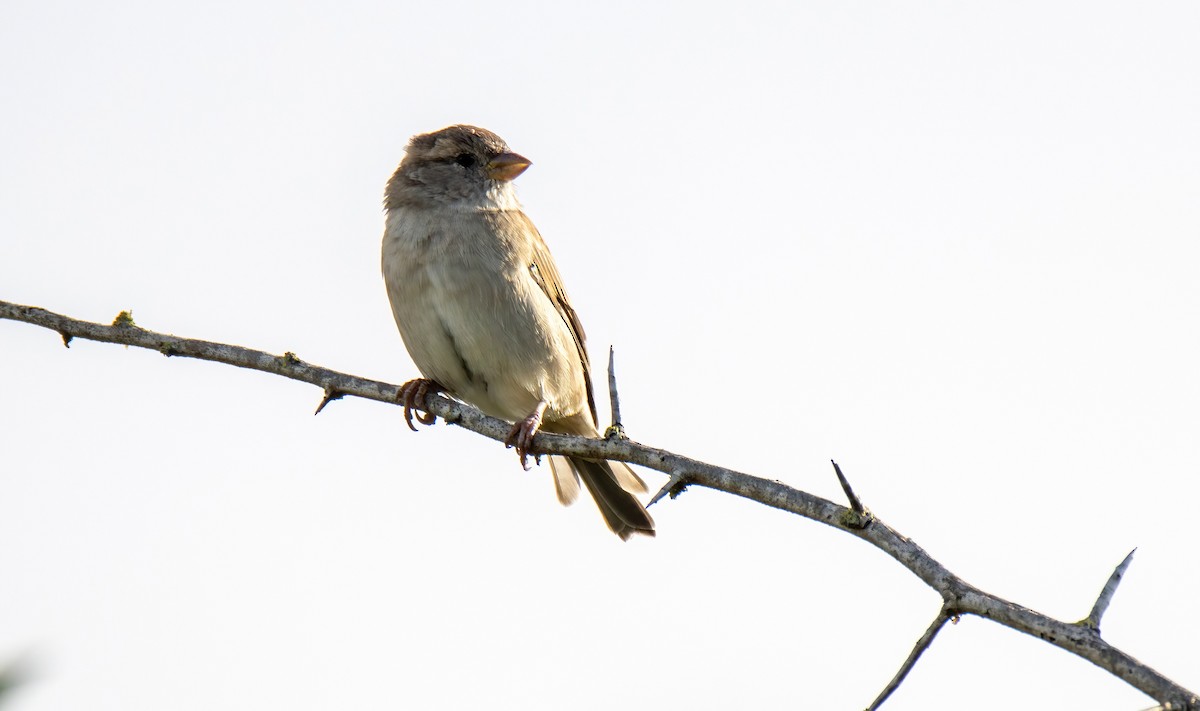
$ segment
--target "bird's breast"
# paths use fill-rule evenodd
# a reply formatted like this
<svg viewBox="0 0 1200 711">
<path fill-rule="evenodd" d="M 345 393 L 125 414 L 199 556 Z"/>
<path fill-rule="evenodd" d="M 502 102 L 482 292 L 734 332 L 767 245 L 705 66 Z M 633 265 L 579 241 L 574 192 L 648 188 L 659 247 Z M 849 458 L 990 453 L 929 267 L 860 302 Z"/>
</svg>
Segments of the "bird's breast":
<svg viewBox="0 0 1200 711">
<path fill-rule="evenodd" d="M 497 233 L 496 221 L 462 211 L 439 215 L 417 214 L 395 210 L 389 213 L 383 248 L 383 271 L 396 321 L 411 356 L 424 375 L 440 382 L 461 398 L 494 415 L 514 421 L 528 414 L 543 399 L 557 412 L 568 415 L 587 407 L 582 368 L 572 335 L 558 311 L 529 274 L 528 256 L 521 254 L 521 235 Z"/>
</svg>

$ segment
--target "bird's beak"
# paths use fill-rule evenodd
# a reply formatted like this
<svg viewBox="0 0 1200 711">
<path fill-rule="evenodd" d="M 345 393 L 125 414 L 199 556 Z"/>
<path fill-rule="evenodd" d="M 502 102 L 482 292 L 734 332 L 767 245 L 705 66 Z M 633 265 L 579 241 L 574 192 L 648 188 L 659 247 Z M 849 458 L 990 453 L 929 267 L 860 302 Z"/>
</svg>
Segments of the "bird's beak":
<svg viewBox="0 0 1200 711">
<path fill-rule="evenodd" d="M 489 178 L 500 181 L 511 181 L 525 171 L 532 164 L 529 160 L 517 154 L 508 152 L 497 156 L 484 167 Z"/>
</svg>

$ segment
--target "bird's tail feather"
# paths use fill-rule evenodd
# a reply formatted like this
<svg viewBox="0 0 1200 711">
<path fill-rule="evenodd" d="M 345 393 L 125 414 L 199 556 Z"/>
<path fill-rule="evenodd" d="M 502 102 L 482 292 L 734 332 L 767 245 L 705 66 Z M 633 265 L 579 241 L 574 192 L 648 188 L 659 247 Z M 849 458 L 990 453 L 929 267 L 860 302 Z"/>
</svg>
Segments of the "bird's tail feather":
<svg viewBox="0 0 1200 711">
<path fill-rule="evenodd" d="M 645 483 L 624 463 L 571 457 L 557 463 L 551 458 L 551 467 L 555 474 L 556 488 L 561 502 L 570 503 L 578 493 L 578 482 L 580 478 L 597 504 L 609 528 L 625 541 L 634 533 L 651 536 L 655 535 L 654 521 L 643 505 L 629 490 L 646 491 Z M 574 491 L 568 500 L 564 496 L 573 484 Z M 563 479 L 570 479 L 570 484 L 564 486 Z"/>
</svg>

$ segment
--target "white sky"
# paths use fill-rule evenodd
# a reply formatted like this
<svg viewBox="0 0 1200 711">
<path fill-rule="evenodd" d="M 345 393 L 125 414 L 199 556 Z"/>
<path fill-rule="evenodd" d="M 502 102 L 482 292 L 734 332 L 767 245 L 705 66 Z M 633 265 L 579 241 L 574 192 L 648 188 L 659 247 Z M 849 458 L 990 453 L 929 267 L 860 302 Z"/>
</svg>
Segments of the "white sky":
<svg viewBox="0 0 1200 711">
<path fill-rule="evenodd" d="M 1104 621 L 1105 637 L 1191 689 L 1200 687 L 1196 505 L 1200 488 L 1200 6 L 1190 2 L 816 3 L 607 3 L 586 9 L 551 3 L 5 2 L 0 8 L 0 297 L 106 323 L 125 308 L 146 328 L 256 347 L 396 384 L 416 375 L 393 325 L 378 269 L 382 187 L 412 134 L 463 121 L 493 129 L 535 164 L 517 183 L 526 208 L 552 246 L 599 362 L 616 345 L 625 421 L 633 438 L 841 500 L 828 460 L 837 458 L 870 508 L 972 583 L 1064 620 L 1084 617 L 1112 567 L 1135 545 L 1138 554 Z M 317 389 L 266 375 L 78 340 L 67 351 L 54 333 L 0 321 L 0 661 L 26 657 L 36 677 L 8 705 L 15 711 L 136 709 L 861 709 L 878 693 L 936 612 L 939 598 L 882 553 L 836 530 L 701 489 L 654 508 L 660 537 L 621 544 L 589 503 L 560 509 L 544 467 L 526 474 L 500 445 L 441 426 L 412 435 L 394 407 L 346 399 L 313 418 Z M 975 618 L 944 631 L 887 709 L 1140 709 L 1152 702 L 1105 672 L 1043 643 Z"/>
</svg>

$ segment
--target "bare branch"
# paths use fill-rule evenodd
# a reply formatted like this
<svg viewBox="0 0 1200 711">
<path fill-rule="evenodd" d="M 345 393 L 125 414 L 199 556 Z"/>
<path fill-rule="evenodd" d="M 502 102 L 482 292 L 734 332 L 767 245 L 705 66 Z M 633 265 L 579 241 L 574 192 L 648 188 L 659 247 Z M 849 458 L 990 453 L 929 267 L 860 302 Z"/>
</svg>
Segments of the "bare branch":
<svg viewBox="0 0 1200 711">
<path fill-rule="evenodd" d="M 947 606 L 943 606 L 938 615 L 919 639 L 897 673 L 866 711 L 876 711 L 883 703 L 899 686 L 904 680 L 912 669 L 919 658 L 930 645 L 945 623 L 955 616 Z"/>
<path fill-rule="evenodd" d="M 121 312 L 111 326 L 75 319 L 42 309 L 0 301 L 0 317 L 45 327 L 62 335 L 65 341 L 76 338 L 119 344 L 155 350 L 165 355 L 202 359 L 270 373 L 316 385 L 324 389 L 331 388 L 347 394 L 383 402 L 393 402 L 396 387 L 386 383 L 364 379 L 305 363 L 293 354 L 274 355 L 243 347 L 180 337 L 146 330 L 134 325 L 129 312 Z"/>
<path fill-rule="evenodd" d="M 536 446 L 540 452 L 630 462 L 671 475 L 671 480 L 655 498 L 678 493 L 683 486 L 697 485 L 733 494 L 846 531 L 886 553 L 941 595 L 947 608 L 958 615 L 973 614 L 1041 639 L 1095 664 L 1172 709 L 1200 709 L 1200 697 L 1107 642 L 1092 627 L 1059 621 L 975 588 L 945 568 L 917 544 L 875 517 L 866 528 L 850 525 L 858 517 L 853 510 L 776 481 L 731 470 L 644 445 L 625 438 L 595 439 L 539 432 Z M 325 390 L 396 405 L 397 385 L 370 380 L 305 363 L 291 354 L 278 356 L 238 346 L 184 338 L 146 330 L 128 323 L 114 327 L 75 319 L 37 308 L 0 301 L 0 317 L 41 326 L 63 335 L 64 340 L 82 338 L 157 350 L 165 355 L 198 358 L 271 373 L 315 385 Z M 503 443 L 511 424 L 485 415 L 474 408 L 442 396 L 428 396 L 429 412 L 461 427 Z"/>
<path fill-rule="evenodd" d="M 1099 632 L 1101 619 L 1108 607 L 1125 572 L 1131 563 L 1133 554 L 1137 551 L 1135 547 L 1114 570 L 1107 581 L 1097 599 L 1088 617 L 1079 623 Z"/>
</svg>

